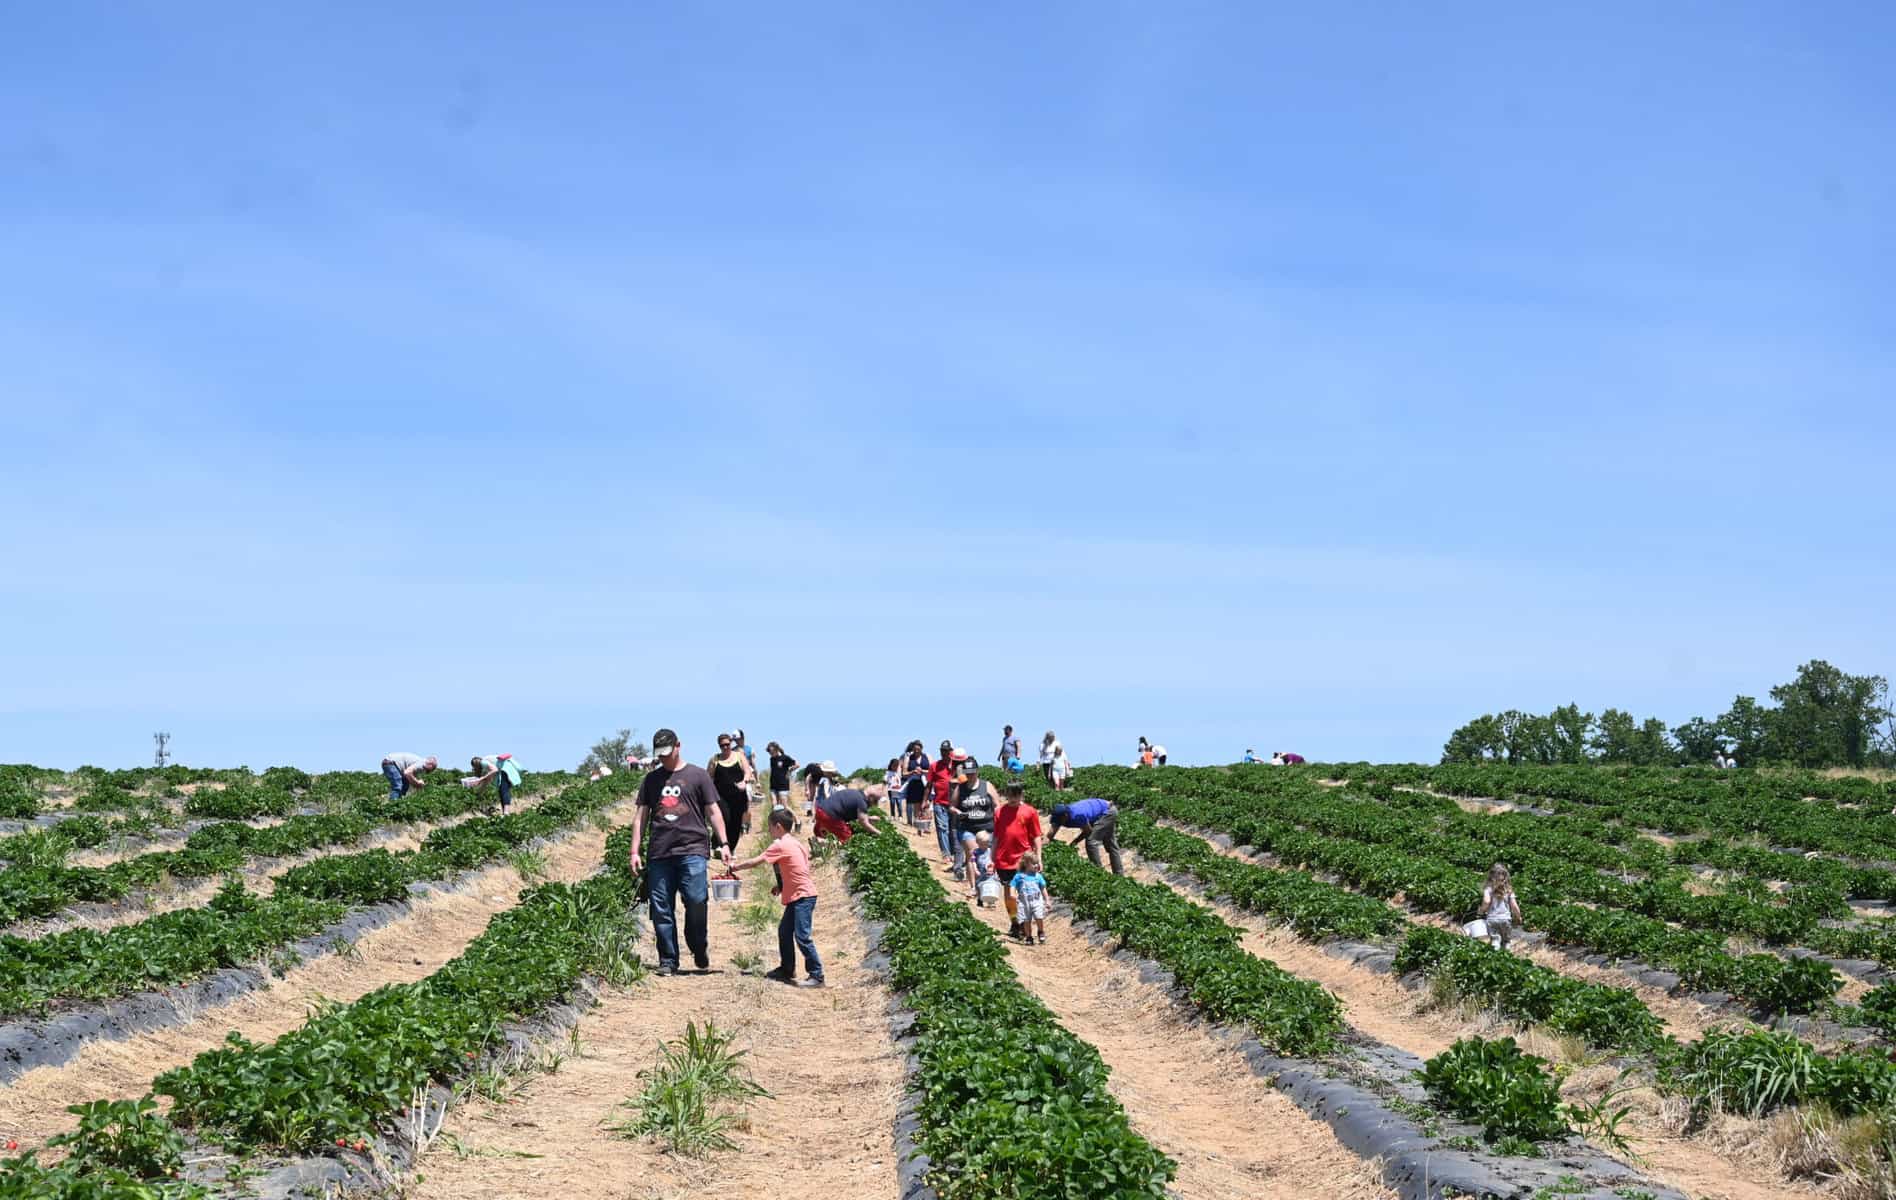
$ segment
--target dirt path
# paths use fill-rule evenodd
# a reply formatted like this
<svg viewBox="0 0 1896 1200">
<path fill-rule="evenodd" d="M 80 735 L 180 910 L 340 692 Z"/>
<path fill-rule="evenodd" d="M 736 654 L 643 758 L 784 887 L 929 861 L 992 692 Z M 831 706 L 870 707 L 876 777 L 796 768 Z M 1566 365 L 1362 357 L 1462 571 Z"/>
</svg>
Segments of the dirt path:
<svg viewBox="0 0 1896 1200">
<path fill-rule="evenodd" d="M 1137 1131 L 1180 1163 L 1173 1194 L 1192 1199 L 1228 1200 L 1275 1195 L 1317 1196 L 1335 1200 L 1391 1196 L 1373 1167 L 1340 1145 L 1327 1124 L 1314 1120 L 1257 1076 L 1241 1056 L 1191 1024 L 1167 995 L 1072 932 L 1062 919 L 1049 920 L 1048 944 L 1029 947 L 1007 941 L 1011 962 L 1023 983 L 1049 1007 L 1068 1030 L 1095 1047 L 1112 1070 L 1109 1085 Z M 1006 931 L 1005 910 L 991 906 L 976 911 L 995 928 Z M 910 832 L 911 841 L 933 862 L 934 841 Z"/>
<path fill-rule="evenodd" d="M 645 1198 L 718 1195 L 796 1200 L 894 1196 L 899 1188 L 891 1132 L 903 1082 L 900 1056 L 888 1034 L 887 993 L 861 965 L 867 950 L 860 927 L 842 908 L 851 902 L 837 866 L 817 869 L 819 898 L 814 932 L 829 986 L 821 990 L 797 990 L 737 971 L 734 954 L 759 954 L 764 968 L 776 965 L 775 923 L 753 934 L 738 926 L 736 904 L 711 905 L 710 943 L 714 974 L 649 978 L 628 989 L 608 990 L 577 1027 L 582 1051 L 553 1072 L 527 1078 L 511 1104 L 475 1100 L 455 1110 L 405 1194 L 413 1200 L 510 1200 L 522 1196 Z M 735 1032 L 758 1081 L 774 1095 L 751 1103 L 748 1120 L 730 1134 L 739 1148 L 699 1160 L 674 1156 L 652 1141 L 629 1141 L 603 1128 L 627 1114 L 620 1104 L 639 1089 L 638 1072 L 652 1065 L 658 1042 L 681 1036 L 687 1017 Z M 768 878 L 766 872 L 747 876 L 746 893 Z M 641 956 L 653 961 L 649 931 Z"/>
<path fill-rule="evenodd" d="M 427 896 L 403 919 L 359 938 L 352 953 L 327 955 L 290 971 L 271 985 L 210 1010 L 188 1024 L 141 1034 L 122 1041 L 95 1040 L 68 1064 L 31 1070 L 0 1090 L 0 1137 L 32 1145 L 71 1126 L 65 1106 L 93 1099 L 134 1098 L 146 1094 L 155 1075 L 190 1062 L 197 1054 L 222 1044 L 228 1031 L 235 1030 L 252 1040 L 271 1040 L 303 1024 L 318 998 L 349 1002 L 385 984 L 418 980 L 438 969 L 481 933 L 494 915 L 512 906 L 525 882 L 513 868 L 499 865 L 481 872 L 464 891 Z M 577 881 L 599 870 L 606 834 L 588 827 L 546 850 L 548 880 Z M 623 820 L 631 813 L 629 800 L 607 812 Z"/>
<path fill-rule="evenodd" d="M 1527 1050 L 1556 1061 L 1566 1058 L 1575 1069 L 1562 1091 L 1569 1099 L 1594 1100 L 1618 1081 L 1619 1071 L 1570 1057 L 1571 1044 L 1531 1029 L 1518 1033 L 1513 1023 L 1493 1013 L 1463 1008 L 1430 1008 L 1426 992 L 1407 990 L 1395 979 L 1332 957 L 1269 919 L 1198 895 L 1192 896 L 1244 932 L 1244 948 L 1301 977 L 1321 983 L 1343 1003 L 1347 1022 L 1366 1035 L 1427 1059 L 1466 1036 L 1516 1036 Z M 1636 1107 L 1622 1128 L 1642 1163 L 1655 1178 L 1702 1200 L 1764 1200 L 1814 1191 L 1776 1178 L 1776 1170 L 1760 1159 L 1746 1160 L 1705 1141 L 1676 1137 L 1655 1093 L 1645 1089 L 1624 1097 Z M 1683 1036 L 1699 1036 L 1690 1029 L 1709 1011 L 1647 988 L 1638 989 L 1650 1004 L 1654 995 L 1666 1002 L 1653 1010 L 1668 1020 L 1668 1029 Z M 1129 850 L 1124 855 L 1128 876 L 1150 883 L 1160 875 Z M 1544 956 L 1570 968 L 1573 962 L 1548 951 Z M 1623 977 L 1595 981 L 1623 983 Z"/>
</svg>

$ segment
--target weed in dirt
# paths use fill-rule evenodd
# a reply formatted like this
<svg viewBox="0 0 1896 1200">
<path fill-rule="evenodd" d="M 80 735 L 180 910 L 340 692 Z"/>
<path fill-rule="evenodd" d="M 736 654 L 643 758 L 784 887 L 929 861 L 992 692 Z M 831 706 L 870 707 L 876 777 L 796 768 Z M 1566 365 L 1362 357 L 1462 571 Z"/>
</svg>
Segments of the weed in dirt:
<svg viewBox="0 0 1896 1200">
<path fill-rule="evenodd" d="M 608 917 L 597 922 L 591 932 L 591 943 L 588 952 L 592 968 L 607 984 L 616 987 L 628 986 L 644 976 L 645 970 L 639 957 L 640 940 L 638 924 Z"/>
<path fill-rule="evenodd" d="M 774 899 L 767 895 L 760 895 L 741 903 L 734 912 L 734 920 L 741 930 L 754 934 L 764 932 L 776 924 L 779 918 L 778 907 Z"/>
<path fill-rule="evenodd" d="M 327 945 L 327 949 L 331 955 L 359 962 L 362 958 L 362 954 L 356 943 L 340 935 L 336 935 L 330 939 Z"/>
<path fill-rule="evenodd" d="M 699 1158 L 714 1151 L 736 1149 L 728 1131 L 747 1127 L 749 1100 L 770 1095 L 752 1077 L 744 1061 L 748 1052 L 734 1048 L 735 1034 L 717 1029 L 709 1020 L 701 1030 L 694 1022 L 688 1023 L 684 1038 L 677 1043 L 660 1043 L 656 1065 L 641 1072 L 642 1092 L 621 1103 L 632 1115 L 606 1127 L 612 1132 L 630 1139 L 653 1137 L 664 1143 L 670 1152 Z"/>
<path fill-rule="evenodd" d="M 762 965 L 763 957 L 759 952 L 741 951 L 732 954 L 731 959 L 733 965 L 743 974 L 755 974 Z"/>
<path fill-rule="evenodd" d="M 516 871 L 523 879 L 532 881 L 545 877 L 548 867 L 547 855 L 540 849 L 524 846 L 520 846 L 507 851 L 504 856 L 504 861 Z"/>
<path fill-rule="evenodd" d="M 440 1139 L 459 1159 L 482 1157 L 530 1159 L 543 1159 L 544 1155 L 528 1152 L 488 1146 L 470 1146 L 452 1134 L 443 1134 Z"/>
</svg>

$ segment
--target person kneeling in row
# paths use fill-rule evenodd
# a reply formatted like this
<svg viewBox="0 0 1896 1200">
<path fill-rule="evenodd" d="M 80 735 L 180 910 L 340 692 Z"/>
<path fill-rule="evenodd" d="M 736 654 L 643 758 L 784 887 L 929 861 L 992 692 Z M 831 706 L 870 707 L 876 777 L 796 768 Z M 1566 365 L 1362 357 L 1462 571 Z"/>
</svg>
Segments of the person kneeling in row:
<svg viewBox="0 0 1896 1200">
<path fill-rule="evenodd" d="M 730 864 L 732 872 L 748 870 L 767 864 L 776 867 L 781 883 L 772 889 L 784 907 L 778 928 L 780 965 L 764 977 L 806 988 L 824 987 L 824 970 L 813 938 L 812 925 L 817 896 L 806 848 L 792 835 L 797 818 L 788 809 L 776 808 L 768 817 L 773 840 L 759 856 Z M 801 949 L 807 977 L 799 983 L 795 981 L 795 949 Z"/>
</svg>

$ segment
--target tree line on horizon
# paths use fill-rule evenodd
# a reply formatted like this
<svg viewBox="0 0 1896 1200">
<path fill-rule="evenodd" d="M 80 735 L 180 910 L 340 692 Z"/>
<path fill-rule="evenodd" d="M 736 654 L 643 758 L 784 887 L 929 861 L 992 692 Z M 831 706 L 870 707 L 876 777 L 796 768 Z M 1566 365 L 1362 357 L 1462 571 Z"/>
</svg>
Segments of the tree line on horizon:
<svg viewBox="0 0 1896 1200">
<path fill-rule="evenodd" d="M 1497 761 L 1519 764 L 1623 764 L 1651 766 L 1709 764 L 1721 753 L 1733 756 L 1743 766 L 1787 765 L 1807 768 L 1896 766 L 1896 718 L 1891 711 L 1887 678 L 1877 675 L 1851 675 L 1821 659 L 1800 665 L 1794 680 L 1770 689 L 1771 705 L 1741 694 L 1715 719 L 1696 717 L 1673 727 L 1657 716 L 1640 720 L 1625 710 L 1609 707 L 1596 716 L 1571 703 L 1543 715 L 1514 710 L 1477 717 L 1454 731 L 1443 748 L 1443 764 Z"/>
</svg>

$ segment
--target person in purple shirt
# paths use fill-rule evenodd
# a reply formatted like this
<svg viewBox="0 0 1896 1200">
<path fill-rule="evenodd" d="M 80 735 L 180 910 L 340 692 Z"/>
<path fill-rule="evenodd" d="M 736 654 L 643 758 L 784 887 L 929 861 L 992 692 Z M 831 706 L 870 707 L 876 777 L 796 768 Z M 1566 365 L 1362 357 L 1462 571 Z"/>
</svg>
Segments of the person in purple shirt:
<svg viewBox="0 0 1896 1200">
<path fill-rule="evenodd" d="M 1306 760 L 1304 757 L 1298 754 L 1286 752 L 1282 754 L 1282 760 L 1284 764 L 1303 764 Z"/>
<path fill-rule="evenodd" d="M 1055 840 L 1059 831 L 1066 826 L 1078 830 L 1074 845 L 1084 839 L 1089 860 L 1096 867 L 1101 866 L 1101 849 L 1105 851 L 1115 875 L 1124 875 L 1121 853 L 1116 836 L 1116 807 L 1108 801 L 1098 798 L 1089 798 L 1057 806 L 1053 809 L 1049 838 Z"/>
</svg>

